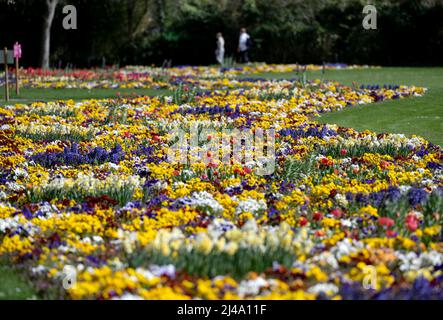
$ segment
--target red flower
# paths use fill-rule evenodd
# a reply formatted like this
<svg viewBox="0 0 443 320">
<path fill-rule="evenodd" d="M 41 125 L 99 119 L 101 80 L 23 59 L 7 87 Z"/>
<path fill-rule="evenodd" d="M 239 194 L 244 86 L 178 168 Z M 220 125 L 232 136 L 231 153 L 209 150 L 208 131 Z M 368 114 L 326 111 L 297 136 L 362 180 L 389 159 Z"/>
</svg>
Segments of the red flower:
<svg viewBox="0 0 443 320">
<path fill-rule="evenodd" d="M 388 228 L 394 225 L 395 223 L 393 219 L 386 217 L 380 217 L 378 221 L 381 226 L 384 226 Z"/>
<path fill-rule="evenodd" d="M 313 220 L 316 221 L 320 221 L 322 218 L 322 213 L 320 212 L 315 212 L 313 215 Z"/>
<path fill-rule="evenodd" d="M 385 169 L 389 166 L 389 162 L 388 162 L 384 160 L 383 159 L 380 163 L 380 167 L 383 169 Z"/>
<path fill-rule="evenodd" d="M 220 165 L 217 163 L 209 162 L 211 163 L 208 163 L 207 167 L 212 168 L 216 168 Z"/>
<path fill-rule="evenodd" d="M 341 155 L 345 156 L 347 154 L 347 150 L 345 149 L 341 149 L 340 154 L 341 152 Z"/>
<path fill-rule="evenodd" d="M 246 174 L 250 174 L 252 172 L 252 168 L 251 170 L 250 168 L 245 166 L 243 169 L 243 170 Z"/>
<path fill-rule="evenodd" d="M 305 226 L 308 222 L 308 221 L 305 217 L 301 217 L 299 221 L 300 222 L 300 226 Z"/>
<path fill-rule="evenodd" d="M 321 160 L 321 164 L 324 165 L 328 165 L 329 164 L 329 160 L 326 158 L 322 158 Z"/>
<path fill-rule="evenodd" d="M 396 233 L 394 230 L 387 230 L 386 232 L 386 236 L 390 238 L 396 237 L 397 234 Z"/>
<path fill-rule="evenodd" d="M 334 217 L 339 218 L 341 217 L 342 213 L 340 209 L 335 209 L 331 211 L 331 213 Z"/>
<path fill-rule="evenodd" d="M 407 227 L 409 231 L 413 232 L 414 231 L 418 228 L 419 223 L 418 219 L 415 215 L 411 214 L 407 216 L 405 222 Z"/>
<path fill-rule="evenodd" d="M 317 230 L 315 233 L 316 238 L 317 237 L 321 237 L 325 235 L 324 233 L 325 232 L 321 230 Z"/>
</svg>

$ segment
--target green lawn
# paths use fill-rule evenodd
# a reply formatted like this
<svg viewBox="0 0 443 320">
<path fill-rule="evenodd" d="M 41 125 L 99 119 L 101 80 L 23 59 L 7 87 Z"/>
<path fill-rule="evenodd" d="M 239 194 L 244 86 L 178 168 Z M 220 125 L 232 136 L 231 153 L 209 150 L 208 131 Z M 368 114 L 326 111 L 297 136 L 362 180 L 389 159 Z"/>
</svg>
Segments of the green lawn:
<svg viewBox="0 0 443 320">
<path fill-rule="evenodd" d="M 383 69 L 351 70 L 335 70 L 327 71 L 323 76 L 321 72 L 307 72 L 307 79 L 322 78 L 326 80 L 335 80 L 347 85 L 359 84 L 398 84 L 424 86 L 430 90 L 422 97 L 404 99 L 348 108 L 341 111 L 329 113 L 322 115 L 319 121 L 325 123 L 332 123 L 361 130 L 369 129 L 378 133 L 386 132 L 410 135 L 414 134 L 422 136 L 432 142 L 443 147 L 443 68 L 381 68 Z M 281 78 L 296 78 L 296 73 L 269 74 L 256 75 L 252 77 Z"/>
<path fill-rule="evenodd" d="M 8 266 L 7 266 L 6 262 L 0 259 L 0 300 L 6 299 L 11 300 L 36 299 L 36 293 L 32 285 L 22 279 L 20 272 Z"/>
<path fill-rule="evenodd" d="M 165 95 L 171 93 L 171 90 L 161 89 L 157 90 L 153 89 L 95 89 L 91 90 L 85 89 L 38 89 L 34 88 L 26 89 L 27 88 L 21 89 L 20 97 L 16 97 L 15 90 L 11 90 L 10 97 L 11 99 L 7 104 L 4 100 L 4 88 L 0 86 L 0 105 L 20 103 L 30 103 L 36 101 L 68 100 L 70 99 L 77 100 L 97 98 L 95 99 L 114 98 L 119 94 L 123 97 L 128 96 L 133 94 L 153 96 L 158 95 Z"/>
</svg>

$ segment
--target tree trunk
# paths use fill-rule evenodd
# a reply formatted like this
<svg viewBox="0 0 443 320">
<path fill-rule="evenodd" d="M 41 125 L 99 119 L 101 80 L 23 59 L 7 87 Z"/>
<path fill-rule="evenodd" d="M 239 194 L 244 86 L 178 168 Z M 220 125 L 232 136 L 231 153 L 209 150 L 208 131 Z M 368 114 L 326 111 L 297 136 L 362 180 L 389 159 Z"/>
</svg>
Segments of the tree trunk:
<svg viewBox="0 0 443 320">
<path fill-rule="evenodd" d="M 41 43 L 40 62 L 40 67 L 44 69 L 48 69 L 50 61 L 50 48 L 51 28 L 55 12 L 55 9 L 59 0 L 46 0 L 46 11 L 43 20 L 42 39 Z"/>
</svg>

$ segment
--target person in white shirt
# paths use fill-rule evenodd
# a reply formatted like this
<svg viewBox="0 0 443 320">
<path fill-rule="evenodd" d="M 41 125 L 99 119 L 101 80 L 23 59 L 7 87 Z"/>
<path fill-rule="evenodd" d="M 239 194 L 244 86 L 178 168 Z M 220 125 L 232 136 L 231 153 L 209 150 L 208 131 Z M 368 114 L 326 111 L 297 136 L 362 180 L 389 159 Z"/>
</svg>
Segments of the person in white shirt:
<svg viewBox="0 0 443 320">
<path fill-rule="evenodd" d="M 241 28 L 240 33 L 238 50 L 240 63 L 249 63 L 248 50 L 249 52 L 249 41 L 250 37 L 247 33 L 245 28 Z"/>
<path fill-rule="evenodd" d="M 220 34 L 220 32 L 216 34 L 217 42 L 217 48 L 215 53 L 217 62 L 222 65 L 224 60 L 225 46 L 225 42 L 221 32 Z"/>
</svg>

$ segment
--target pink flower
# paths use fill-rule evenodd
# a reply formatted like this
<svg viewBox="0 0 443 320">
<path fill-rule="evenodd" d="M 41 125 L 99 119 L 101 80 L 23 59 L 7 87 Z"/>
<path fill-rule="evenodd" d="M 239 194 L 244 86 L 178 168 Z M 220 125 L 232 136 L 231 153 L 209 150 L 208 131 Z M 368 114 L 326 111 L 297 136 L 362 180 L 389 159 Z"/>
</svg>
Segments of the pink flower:
<svg viewBox="0 0 443 320">
<path fill-rule="evenodd" d="M 335 209 L 331 211 L 331 213 L 334 217 L 339 218 L 341 217 L 342 213 L 340 209 Z"/>
<path fill-rule="evenodd" d="M 409 231 L 413 232 L 414 231 L 418 228 L 419 223 L 418 219 L 415 215 L 411 214 L 409 214 L 406 218 L 405 222 L 407 227 Z"/>
<path fill-rule="evenodd" d="M 378 220 L 379 224 L 382 226 L 384 226 L 388 228 L 394 225 L 395 223 L 393 219 L 386 217 L 380 217 Z"/>
</svg>

